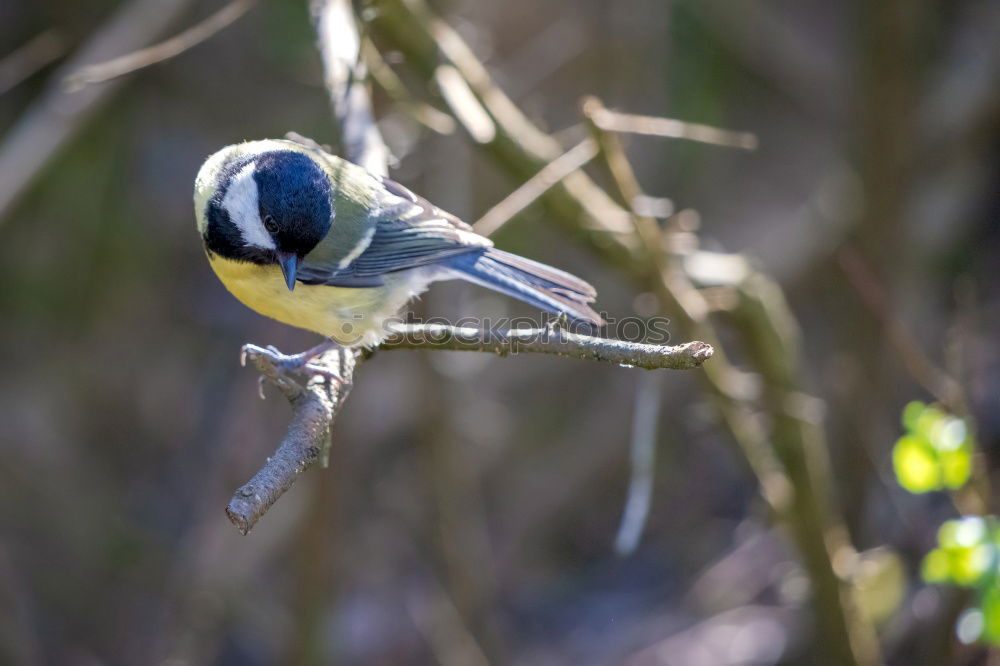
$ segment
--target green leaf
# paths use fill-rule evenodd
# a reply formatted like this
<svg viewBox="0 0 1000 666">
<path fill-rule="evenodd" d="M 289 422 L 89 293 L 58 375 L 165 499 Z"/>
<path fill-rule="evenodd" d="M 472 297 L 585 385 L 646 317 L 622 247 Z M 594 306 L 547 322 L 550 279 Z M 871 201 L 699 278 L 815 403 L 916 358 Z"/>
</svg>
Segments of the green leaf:
<svg viewBox="0 0 1000 666">
<path fill-rule="evenodd" d="M 981 607 L 983 614 L 983 628 L 981 638 L 996 645 L 1000 645 L 1000 588 L 996 584 L 992 585 L 983 593 L 981 601 Z"/>
<path fill-rule="evenodd" d="M 951 582 L 951 559 L 946 551 L 939 548 L 931 551 L 924 557 L 922 564 L 922 578 L 929 583 L 942 583 Z"/>
<path fill-rule="evenodd" d="M 945 414 L 939 410 L 933 407 L 926 407 L 920 414 L 916 421 L 915 427 L 912 429 L 913 433 L 931 442 L 939 437 L 939 430 L 945 418 Z"/>
<path fill-rule="evenodd" d="M 893 465 L 898 481 L 904 488 L 913 493 L 923 493 L 942 488 L 942 474 L 936 454 L 924 439 L 908 435 L 898 440 L 893 450 Z"/>
<path fill-rule="evenodd" d="M 905 429 L 912 432 L 916 430 L 918 421 L 926 406 L 923 402 L 917 401 L 912 401 L 905 406 L 902 415 L 902 424 Z"/>
<path fill-rule="evenodd" d="M 951 552 L 951 576 L 956 584 L 964 586 L 972 586 L 979 582 L 986 572 L 993 558 L 993 550 L 991 546 L 985 545 L 980 545 L 975 547 L 958 549 Z"/>
<path fill-rule="evenodd" d="M 972 468 L 972 455 L 969 449 L 964 447 L 957 450 L 944 453 L 940 455 L 940 468 L 943 485 L 950 489 L 956 489 L 965 485 L 971 476 Z"/>
<path fill-rule="evenodd" d="M 972 471 L 974 443 L 969 423 L 938 408 L 915 401 L 907 404 L 902 413 L 902 423 L 908 432 L 896 442 L 893 451 L 893 463 L 898 482 L 910 492 L 919 493 L 945 489 L 954 490 L 960 488 L 969 481 Z"/>
</svg>

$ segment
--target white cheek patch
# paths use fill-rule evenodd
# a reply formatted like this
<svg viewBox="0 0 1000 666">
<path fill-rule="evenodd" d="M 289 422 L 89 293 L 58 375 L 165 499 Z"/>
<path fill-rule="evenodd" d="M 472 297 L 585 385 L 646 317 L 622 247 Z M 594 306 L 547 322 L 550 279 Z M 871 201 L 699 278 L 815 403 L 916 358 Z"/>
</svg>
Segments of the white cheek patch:
<svg viewBox="0 0 1000 666">
<path fill-rule="evenodd" d="M 257 184 L 253 177 L 256 163 L 252 162 L 236 173 L 232 179 L 222 202 L 222 206 L 227 212 L 232 222 L 237 226 L 246 245 L 267 249 L 276 249 L 275 243 L 264 227 L 259 214 L 259 198 Z"/>
</svg>

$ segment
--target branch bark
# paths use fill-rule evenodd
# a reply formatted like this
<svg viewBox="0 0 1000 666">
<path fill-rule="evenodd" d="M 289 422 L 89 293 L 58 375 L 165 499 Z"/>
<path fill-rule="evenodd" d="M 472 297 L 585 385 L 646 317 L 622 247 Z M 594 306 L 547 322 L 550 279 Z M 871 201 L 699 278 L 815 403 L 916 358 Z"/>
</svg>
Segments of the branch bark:
<svg viewBox="0 0 1000 666">
<path fill-rule="evenodd" d="M 331 426 L 353 385 L 353 375 L 359 354 L 353 350 L 334 349 L 322 355 L 312 363 L 339 375 L 344 382 L 329 381 L 317 376 L 303 386 L 279 373 L 267 357 L 248 354 L 264 378 L 277 386 L 291 404 L 293 413 L 286 435 L 276 450 L 251 480 L 236 490 L 225 510 L 230 521 L 245 535 L 302 473 L 317 462 L 326 465 L 331 441 Z"/>
<path fill-rule="evenodd" d="M 617 364 L 647 369 L 689 369 L 698 368 L 713 355 L 714 347 L 703 342 L 694 341 L 675 346 L 647 344 L 575 334 L 557 327 L 512 329 L 502 331 L 431 324 L 415 324 L 400 327 L 377 348 L 381 350 L 415 349 L 492 352 L 502 356 L 520 353 L 541 353 Z"/>
<path fill-rule="evenodd" d="M 330 431 L 334 420 L 350 392 L 356 370 L 365 357 L 359 350 L 337 348 L 326 352 L 310 363 L 340 377 L 343 383 L 316 377 L 304 385 L 291 379 L 274 365 L 270 357 L 248 350 L 247 357 L 262 375 L 262 379 L 274 384 L 291 403 L 293 414 L 286 435 L 275 452 L 249 482 L 237 489 L 226 509 L 230 521 L 245 535 L 304 471 L 318 462 L 325 466 L 330 444 Z M 576 334 L 555 326 L 547 328 L 513 329 L 501 331 L 431 324 L 411 324 L 398 327 L 376 350 L 395 350 L 470 351 L 494 353 L 504 356 L 520 353 L 541 353 L 648 369 L 669 369 L 682 370 L 698 368 L 714 354 L 713 346 L 696 340 L 675 346 L 638 343 Z"/>
</svg>

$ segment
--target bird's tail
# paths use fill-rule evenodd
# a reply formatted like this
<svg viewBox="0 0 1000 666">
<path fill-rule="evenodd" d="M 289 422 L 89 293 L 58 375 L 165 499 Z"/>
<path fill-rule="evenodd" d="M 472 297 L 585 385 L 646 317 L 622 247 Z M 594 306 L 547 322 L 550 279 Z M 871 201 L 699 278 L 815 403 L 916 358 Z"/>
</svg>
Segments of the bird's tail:
<svg viewBox="0 0 1000 666">
<path fill-rule="evenodd" d="M 588 305 L 596 299 L 596 291 L 590 284 L 562 270 L 493 248 L 488 248 L 481 252 L 473 252 L 456 256 L 447 263 L 464 279 L 507 295 L 552 313 L 564 313 L 572 320 L 600 326 L 606 322 Z"/>
</svg>

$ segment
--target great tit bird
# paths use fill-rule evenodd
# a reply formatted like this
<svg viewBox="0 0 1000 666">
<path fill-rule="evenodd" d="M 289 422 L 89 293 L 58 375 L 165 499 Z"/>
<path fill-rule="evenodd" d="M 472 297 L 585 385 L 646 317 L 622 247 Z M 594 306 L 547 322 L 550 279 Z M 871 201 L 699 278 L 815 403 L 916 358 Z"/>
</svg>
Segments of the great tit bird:
<svg viewBox="0 0 1000 666">
<path fill-rule="evenodd" d="M 461 278 L 526 302 L 550 313 L 564 313 L 571 320 L 600 326 L 603 320 L 589 305 L 597 294 L 590 284 L 564 271 L 494 248 L 492 241 L 475 233 L 470 226 L 389 179 L 373 175 L 361 167 L 314 147 L 287 140 L 259 140 L 228 146 L 209 156 L 196 177 L 194 199 L 197 223 L 212 268 L 228 290 L 252 310 L 290 325 L 314 331 L 344 346 L 375 346 L 389 334 L 388 326 L 410 299 L 424 291 L 431 282 Z"/>
</svg>

